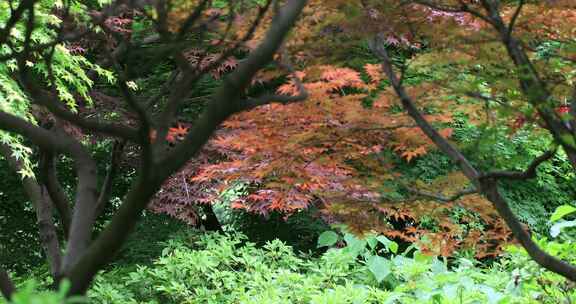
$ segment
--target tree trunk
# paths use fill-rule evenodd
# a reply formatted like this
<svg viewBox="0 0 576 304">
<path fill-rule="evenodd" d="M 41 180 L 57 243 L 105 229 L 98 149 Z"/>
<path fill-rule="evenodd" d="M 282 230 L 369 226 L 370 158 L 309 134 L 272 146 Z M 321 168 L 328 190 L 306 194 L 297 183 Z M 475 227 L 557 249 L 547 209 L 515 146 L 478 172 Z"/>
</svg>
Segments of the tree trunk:
<svg viewBox="0 0 576 304">
<path fill-rule="evenodd" d="M 10 300 L 15 290 L 15 288 L 7 272 L 1 266 L 0 269 L 0 291 L 5 298 L 9 300 Z"/>
<path fill-rule="evenodd" d="M 213 209 L 213 208 L 212 204 L 206 204 L 202 206 L 202 209 L 206 217 L 202 222 L 203 227 L 208 231 L 223 231 L 221 224 L 218 219 Z"/>
<path fill-rule="evenodd" d="M 41 188 L 40 199 L 36 202 L 35 206 L 40 237 L 41 242 L 47 257 L 48 262 L 50 266 L 51 274 L 55 281 L 58 281 L 60 276 L 61 262 L 61 251 L 57 233 L 53 217 L 53 205 L 45 189 Z"/>
<path fill-rule="evenodd" d="M 34 178 L 26 177 L 22 181 L 25 192 L 35 208 L 41 243 L 47 257 L 52 274 L 55 279 L 59 277 L 61 262 L 61 255 L 60 246 L 53 218 L 53 212 L 52 205 L 47 192 Z M 10 147 L 6 145 L 0 145 L 0 152 L 8 162 L 14 172 L 19 172 L 22 168 L 22 164 L 19 160 L 12 156 L 12 151 Z"/>
</svg>

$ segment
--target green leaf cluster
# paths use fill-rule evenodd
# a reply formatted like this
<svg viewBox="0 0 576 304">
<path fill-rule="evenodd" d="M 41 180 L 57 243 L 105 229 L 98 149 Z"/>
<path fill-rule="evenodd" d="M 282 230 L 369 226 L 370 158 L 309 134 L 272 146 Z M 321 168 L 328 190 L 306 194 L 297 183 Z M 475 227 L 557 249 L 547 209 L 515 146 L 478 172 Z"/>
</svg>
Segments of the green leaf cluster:
<svg viewBox="0 0 576 304">
<path fill-rule="evenodd" d="M 89 104 L 93 103 L 88 91 L 93 87 L 93 81 L 87 75 L 87 71 L 92 70 L 99 76 L 111 83 L 115 82 L 115 77 L 112 72 L 108 71 L 93 63 L 83 56 L 78 54 L 73 54 L 67 49 L 65 44 L 50 45 L 57 39 L 58 34 L 56 29 L 63 21 L 54 13 L 53 6 L 60 7 L 64 4 L 59 1 L 44 0 L 36 2 L 35 17 L 35 26 L 31 36 L 30 49 L 34 50 L 31 55 L 32 59 L 26 62 L 27 67 L 31 69 L 39 80 L 56 91 L 60 100 L 72 111 L 76 112 L 78 105 L 76 96 L 79 96 Z M 0 61 L 0 110 L 17 116 L 35 124 L 36 122 L 31 112 L 31 103 L 28 96 L 22 89 L 17 79 L 18 65 L 15 59 Z M 34 177 L 33 169 L 34 165 L 30 158 L 33 151 L 24 142 L 22 137 L 0 131 L 0 142 L 10 147 L 15 158 L 23 160 L 23 169 L 19 173 L 24 177 Z M 25 21 L 29 17 L 25 16 L 11 31 L 9 37 L 11 47 L 6 44 L 0 45 L 0 57 L 8 57 L 22 50 L 24 43 L 26 29 Z M 12 1 L 12 5 L 8 2 L 0 2 L 0 27 L 4 28 L 10 17 L 10 5 L 17 6 L 19 1 Z M 87 18 L 86 14 L 87 10 L 80 2 L 70 1 L 70 11 L 80 22 Z M 49 79 L 54 79 L 50 83 Z"/>
<path fill-rule="evenodd" d="M 393 242 L 375 235 L 363 238 L 327 232 L 320 237 L 319 245 L 326 246 L 345 242 L 345 246 L 331 248 L 319 258 L 295 254 L 292 248 L 277 240 L 260 247 L 250 242 L 242 234 L 205 234 L 198 236 L 184 236 L 167 242 L 162 256 L 156 260 L 152 266 L 138 266 L 136 270 L 118 268 L 100 276 L 89 294 L 91 302 L 96 303 L 323 303 L 327 304 L 364 303 L 556 303 L 568 297 L 574 301 L 576 294 L 563 292 L 559 287 L 548 286 L 559 290 L 549 292 L 537 284 L 534 278 L 542 272 L 539 268 L 526 268 L 516 261 L 531 263 L 519 249 L 513 249 L 505 261 L 485 270 L 477 267 L 473 261 L 462 259 L 451 264 L 444 260 L 422 254 L 416 247 L 409 248 L 402 253 L 395 252 Z"/>
</svg>

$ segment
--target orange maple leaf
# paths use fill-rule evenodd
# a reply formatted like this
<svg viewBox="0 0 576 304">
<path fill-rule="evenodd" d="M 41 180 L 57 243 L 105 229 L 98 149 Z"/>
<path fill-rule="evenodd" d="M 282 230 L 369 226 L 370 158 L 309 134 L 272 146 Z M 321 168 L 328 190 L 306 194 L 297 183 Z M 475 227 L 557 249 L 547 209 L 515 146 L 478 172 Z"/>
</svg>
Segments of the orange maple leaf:
<svg viewBox="0 0 576 304">
<path fill-rule="evenodd" d="M 167 135 L 166 138 L 167 141 L 172 143 L 176 141 L 178 139 L 182 139 L 183 137 L 187 135 L 189 128 L 184 126 L 179 123 L 178 122 L 177 127 L 171 128 L 170 127 Z"/>
</svg>

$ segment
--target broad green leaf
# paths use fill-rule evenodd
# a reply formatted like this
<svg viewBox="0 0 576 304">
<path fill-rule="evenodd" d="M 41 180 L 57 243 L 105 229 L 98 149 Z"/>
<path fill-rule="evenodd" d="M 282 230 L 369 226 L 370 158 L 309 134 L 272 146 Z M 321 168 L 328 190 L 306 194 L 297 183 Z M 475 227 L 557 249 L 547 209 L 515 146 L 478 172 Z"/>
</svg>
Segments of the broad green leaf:
<svg viewBox="0 0 576 304">
<path fill-rule="evenodd" d="M 391 252 L 395 254 L 398 252 L 399 244 L 394 241 L 392 241 L 390 242 L 388 247 Z"/>
<path fill-rule="evenodd" d="M 561 219 L 567 215 L 571 214 L 575 212 L 576 212 L 576 207 L 569 205 L 562 205 L 556 208 L 556 209 L 550 218 L 550 222 L 555 222 Z"/>
<path fill-rule="evenodd" d="M 374 250 L 376 247 L 378 243 L 378 242 L 377 238 L 373 235 L 367 235 L 365 239 L 372 250 Z"/>
<path fill-rule="evenodd" d="M 363 251 L 365 250 L 367 243 L 367 241 L 358 238 L 352 234 L 348 233 L 347 232 L 344 236 L 344 240 L 346 243 L 346 250 L 356 257 Z"/>
<path fill-rule="evenodd" d="M 418 252 L 415 252 L 413 258 L 416 262 L 420 262 L 425 263 L 432 262 L 430 261 L 434 258 L 433 257 L 422 253 L 420 251 L 416 251 Z"/>
<path fill-rule="evenodd" d="M 326 231 L 321 234 L 320 235 L 318 239 L 318 248 L 323 247 L 328 247 L 332 246 L 336 244 L 338 240 L 338 234 L 332 231 Z"/>
<path fill-rule="evenodd" d="M 393 241 L 389 240 L 389 239 L 382 235 L 377 236 L 377 240 L 381 243 L 391 252 L 395 254 L 397 253 L 399 247 L 397 243 Z"/>
<path fill-rule="evenodd" d="M 378 256 L 372 256 L 372 257 L 368 259 L 367 264 L 368 268 L 370 271 L 374 276 L 378 283 L 382 282 L 386 276 L 388 276 L 391 272 L 391 265 L 390 261 L 382 257 Z"/>
<path fill-rule="evenodd" d="M 488 301 L 489 304 L 495 304 L 500 303 L 500 300 L 505 296 L 500 292 L 498 292 L 491 287 L 486 285 L 478 285 L 478 289 L 484 293 L 487 297 Z"/>
</svg>

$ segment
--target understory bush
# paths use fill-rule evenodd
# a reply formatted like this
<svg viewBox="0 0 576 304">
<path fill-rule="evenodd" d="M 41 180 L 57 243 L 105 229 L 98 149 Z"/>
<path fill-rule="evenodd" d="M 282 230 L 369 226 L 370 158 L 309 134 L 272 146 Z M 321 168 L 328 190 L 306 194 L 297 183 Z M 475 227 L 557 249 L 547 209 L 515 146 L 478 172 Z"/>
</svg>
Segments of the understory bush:
<svg viewBox="0 0 576 304">
<path fill-rule="evenodd" d="M 262 247 L 257 246 L 240 233 L 220 234 L 216 233 L 184 234 L 163 243 L 164 249 L 153 265 L 141 266 L 129 270 L 121 266 L 100 275 L 88 295 L 90 303 L 255 303 L 492 303 L 572 303 L 576 298 L 572 285 L 559 276 L 542 270 L 520 249 L 512 247 L 503 259 L 489 268 L 479 268 L 473 260 L 461 259 L 450 263 L 445 259 L 424 255 L 414 246 L 400 254 L 395 243 L 381 236 L 368 235 L 363 240 L 346 233 L 342 236 L 330 231 L 320 235 L 319 247 L 330 247 L 319 259 L 295 253 L 291 247 L 278 240 L 271 241 Z M 572 242 L 556 243 L 540 240 L 542 247 L 567 259 L 576 259 L 576 247 Z M 17 303 L 30 303 L 33 287 L 21 289 Z M 58 299 L 58 294 L 48 294 L 50 299 Z"/>
</svg>

